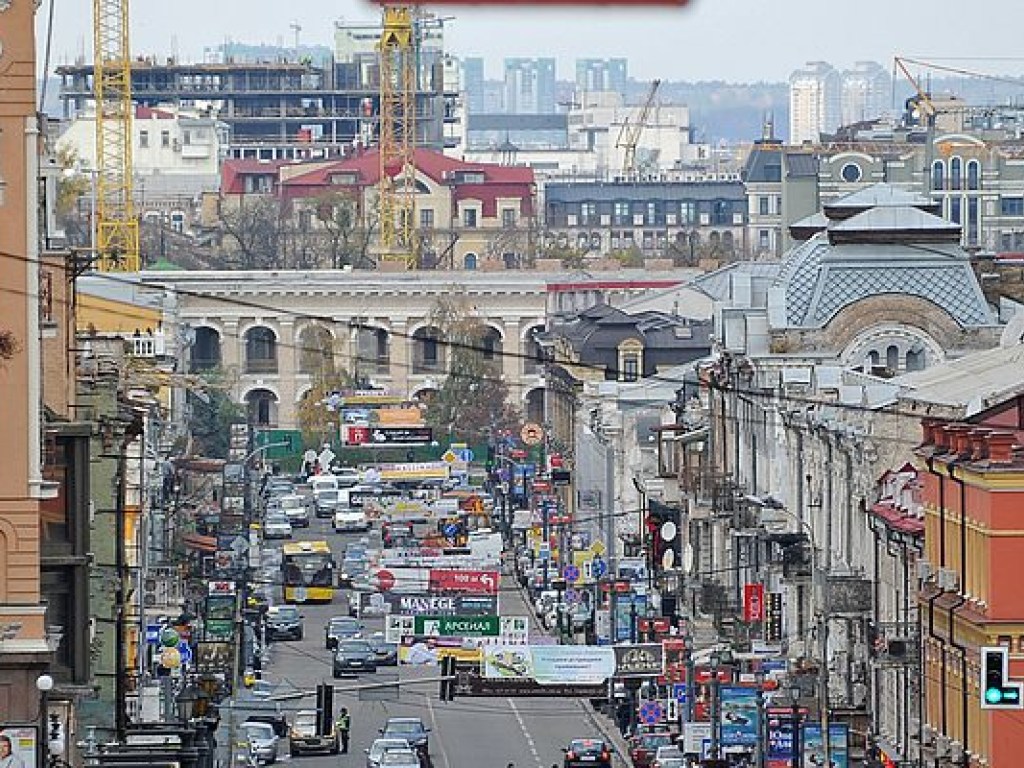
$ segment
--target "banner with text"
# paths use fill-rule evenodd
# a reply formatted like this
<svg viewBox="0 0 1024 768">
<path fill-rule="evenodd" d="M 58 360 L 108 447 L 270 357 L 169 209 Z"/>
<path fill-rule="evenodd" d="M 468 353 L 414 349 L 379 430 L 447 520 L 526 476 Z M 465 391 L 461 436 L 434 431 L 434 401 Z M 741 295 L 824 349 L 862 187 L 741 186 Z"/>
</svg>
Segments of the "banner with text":
<svg viewBox="0 0 1024 768">
<path fill-rule="evenodd" d="M 615 674 L 615 655 L 612 647 L 596 646 L 540 646 L 536 645 L 522 646 L 505 645 L 484 647 L 484 677 L 490 679 L 532 679 L 541 684 L 599 684 Z"/>
</svg>

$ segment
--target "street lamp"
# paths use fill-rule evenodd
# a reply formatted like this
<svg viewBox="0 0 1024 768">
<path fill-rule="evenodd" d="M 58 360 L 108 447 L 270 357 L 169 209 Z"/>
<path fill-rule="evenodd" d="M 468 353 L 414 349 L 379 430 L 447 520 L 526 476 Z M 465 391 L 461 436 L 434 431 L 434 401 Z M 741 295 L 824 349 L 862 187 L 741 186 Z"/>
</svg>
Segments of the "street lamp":
<svg viewBox="0 0 1024 768">
<path fill-rule="evenodd" d="M 801 758 L 802 754 L 800 732 L 800 706 L 799 704 L 801 689 L 795 686 L 789 689 L 789 695 L 791 703 L 791 768 L 801 768 Z"/>
</svg>

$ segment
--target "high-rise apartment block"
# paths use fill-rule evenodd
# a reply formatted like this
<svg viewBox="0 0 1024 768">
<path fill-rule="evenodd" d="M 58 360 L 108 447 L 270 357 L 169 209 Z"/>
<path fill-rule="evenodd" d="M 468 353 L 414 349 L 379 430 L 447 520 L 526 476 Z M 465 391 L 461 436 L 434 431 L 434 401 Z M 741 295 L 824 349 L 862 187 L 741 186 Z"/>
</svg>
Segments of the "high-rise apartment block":
<svg viewBox="0 0 1024 768">
<path fill-rule="evenodd" d="M 598 91 L 614 91 L 620 93 L 625 93 L 628 76 L 628 61 L 624 58 L 600 59 L 594 58 L 576 59 L 576 78 L 575 83 L 577 91 L 586 93 Z"/>
<path fill-rule="evenodd" d="M 511 114 L 550 114 L 556 112 L 556 62 L 554 58 L 506 58 L 504 64 L 504 75 L 505 93 L 504 112 Z"/>
<path fill-rule="evenodd" d="M 462 60 L 462 83 L 466 109 L 470 114 L 479 114 L 485 112 L 485 74 L 484 59 L 480 57 L 467 57 Z"/>
<path fill-rule="evenodd" d="M 822 133 L 832 133 L 841 123 L 842 78 L 839 72 L 826 62 L 809 62 L 804 69 L 795 71 L 790 78 L 790 142 L 794 144 L 818 141 Z"/>
<path fill-rule="evenodd" d="M 877 119 L 891 109 L 892 81 L 891 75 L 877 62 L 861 61 L 855 63 L 853 68 L 842 72 L 841 121 L 844 126 L 860 122 Z"/>
</svg>

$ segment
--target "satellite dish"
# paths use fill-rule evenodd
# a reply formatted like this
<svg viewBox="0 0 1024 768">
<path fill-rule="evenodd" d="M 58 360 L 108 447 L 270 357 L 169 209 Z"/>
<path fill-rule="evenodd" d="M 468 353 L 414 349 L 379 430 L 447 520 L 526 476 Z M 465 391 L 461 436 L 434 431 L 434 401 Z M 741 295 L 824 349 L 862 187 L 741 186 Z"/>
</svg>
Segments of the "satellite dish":
<svg viewBox="0 0 1024 768">
<path fill-rule="evenodd" d="M 667 521 L 661 526 L 660 535 L 663 541 L 670 542 L 675 539 L 677 532 L 677 527 L 675 523 L 671 521 Z"/>
<path fill-rule="evenodd" d="M 663 554 L 661 563 L 664 570 L 671 569 L 675 563 L 675 553 L 673 549 L 666 549 Z"/>
</svg>

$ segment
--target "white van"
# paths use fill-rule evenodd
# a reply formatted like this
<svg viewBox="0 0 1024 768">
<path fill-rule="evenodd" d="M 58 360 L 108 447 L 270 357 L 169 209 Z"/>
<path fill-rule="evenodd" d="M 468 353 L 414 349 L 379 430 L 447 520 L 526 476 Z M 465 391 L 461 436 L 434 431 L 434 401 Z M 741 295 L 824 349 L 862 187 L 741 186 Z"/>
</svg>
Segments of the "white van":
<svg viewBox="0 0 1024 768">
<path fill-rule="evenodd" d="M 337 477 L 330 475 L 316 475 L 309 478 L 309 483 L 314 495 L 321 491 L 328 490 L 338 490 L 339 486 Z"/>
</svg>

